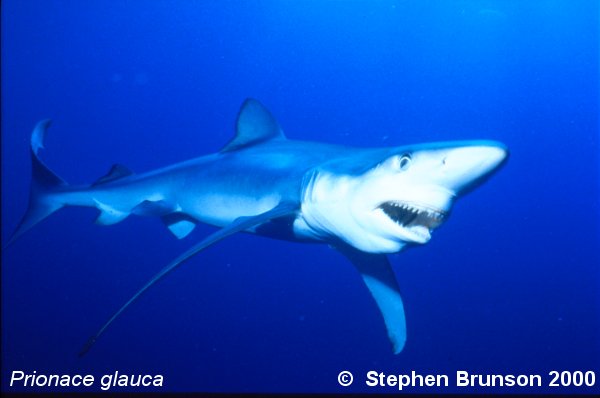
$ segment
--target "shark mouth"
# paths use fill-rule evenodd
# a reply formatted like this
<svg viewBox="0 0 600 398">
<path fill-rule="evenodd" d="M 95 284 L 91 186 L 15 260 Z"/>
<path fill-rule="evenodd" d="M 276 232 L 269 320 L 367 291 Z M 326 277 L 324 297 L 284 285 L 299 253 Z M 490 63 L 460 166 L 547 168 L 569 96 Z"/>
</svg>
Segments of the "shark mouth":
<svg viewBox="0 0 600 398">
<path fill-rule="evenodd" d="M 401 226 L 406 227 L 420 226 L 431 230 L 437 227 L 443 223 L 447 217 L 447 213 L 437 209 L 418 207 L 402 202 L 385 202 L 379 206 L 390 219 Z"/>
</svg>

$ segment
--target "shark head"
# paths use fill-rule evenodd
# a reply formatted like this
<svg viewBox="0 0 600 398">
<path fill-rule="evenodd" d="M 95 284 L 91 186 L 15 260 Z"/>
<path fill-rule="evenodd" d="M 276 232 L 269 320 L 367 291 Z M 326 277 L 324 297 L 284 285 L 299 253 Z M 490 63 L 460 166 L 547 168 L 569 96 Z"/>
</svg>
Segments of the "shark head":
<svg viewBox="0 0 600 398">
<path fill-rule="evenodd" d="M 491 141 L 470 141 L 464 142 L 428 144 L 374 151 L 360 158 L 354 156 L 332 162 L 313 172 L 304 192 L 302 207 L 302 220 L 304 227 L 317 236 L 339 239 L 364 252 L 377 253 L 395 253 L 412 244 L 426 244 L 431 238 L 432 232 L 447 220 L 456 198 L 472 190 L 483 182 L 504 163 L 508 154 L 507 150 L 502 144 Z M 356 163 L 358 159 L 369 166 L 357 168 L 356 164 L 345 164 L 346 160 Z"/>
</svg>

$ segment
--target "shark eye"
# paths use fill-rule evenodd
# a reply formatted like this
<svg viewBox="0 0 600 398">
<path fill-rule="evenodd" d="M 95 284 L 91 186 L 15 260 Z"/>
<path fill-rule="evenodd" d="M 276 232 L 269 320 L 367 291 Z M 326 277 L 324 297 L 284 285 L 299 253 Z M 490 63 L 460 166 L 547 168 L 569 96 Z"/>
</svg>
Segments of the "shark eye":
<svg viewBox="0 0 600 398">
<path fill-rule="evenodd" d="M 406 170 L 410 167 L 411 163 L 411 159 L 410 155 L 406 154 L 405 154 L 401 156 L 399 160 L 399 168 L 401 171 L 405 171 Z"/>
</svg>

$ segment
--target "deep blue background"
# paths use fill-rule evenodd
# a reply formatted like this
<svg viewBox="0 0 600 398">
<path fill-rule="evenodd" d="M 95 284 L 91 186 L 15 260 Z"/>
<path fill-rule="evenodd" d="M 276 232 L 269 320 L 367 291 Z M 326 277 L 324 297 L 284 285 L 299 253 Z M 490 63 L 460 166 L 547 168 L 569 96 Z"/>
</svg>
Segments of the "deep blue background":
<svg viewBox="0 0 600 398">
<path fill-rule="evenodd" d="M 158 220 L 132 217 L 113 227 L 94 226 L 95 210 L 70 208 L 53 215 L 2 254 L 2 389 L 12 369 L 45 373 L 164 373 L 166 390 L 225 391 L 342 391 L 336 382 L 338 372 L 348 368 L 360 379 L 346 391 L 364 391 L 363 371 L 453 373 L 458 369 L 478 373 L 546 373 L 550 370 L 595 370 L 600 379 L 600 316 L 598 88 L 598 9 L 596 1 L 347 1 L 196 1 L 16 0 L 2 2 L 2 239 L 4 243 L 26 209 L 30 169 L 27 140 L 36 121 L 49 117 L 54 120 L 42 156 L 50 167 L 71 183 L 89 183 L 105 173 L 113 162 L 123 163 L 135 171 L 145 171 L 219 150 L 231 137 L 238 105 L 249 95 L 258 98 L 272 110 L 290 138 L 363 146 L 385 146 L 431 141 L 479 138 L 503 141 L 511 150 L 511 160 L 499 174 L 457 204 L 452 217 L 427 246 L 391 256 L 406 300 L 409 340 L 403 353 L 393 357 L 379 314 L 354 268 L 327 246 L 294 244 L 241 234 L 214 246 L 163 281 L 122 316 L 82 361 L 75 357 L 80 347 L 114 310 L 166 263 L 214 229 L 202 226 L 184 241 L 176 241 Z M 592 392 L 588 390 L 550 390 L 554 392 Z M 516 389 L 495 389 L 500 392 L 529 392 Z"/>
</svg>

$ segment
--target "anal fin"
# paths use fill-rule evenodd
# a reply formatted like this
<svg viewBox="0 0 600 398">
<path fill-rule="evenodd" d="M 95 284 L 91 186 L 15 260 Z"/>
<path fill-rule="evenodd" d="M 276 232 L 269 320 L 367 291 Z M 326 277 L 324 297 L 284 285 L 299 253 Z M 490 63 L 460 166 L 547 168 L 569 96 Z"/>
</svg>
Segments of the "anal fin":
<svg viewBox="0 0 600 398">
<path fill-rule="evenodd" d="M 130 215 L 128 214 L 130 213 L 121 211 L 115 208 L 95 200 L 96 206 L 100 211 L 100 213 L 95 222 L 96 224 L 101 225 L 110 225 L 115 224 L 123 220 Z"/>
</svg>

